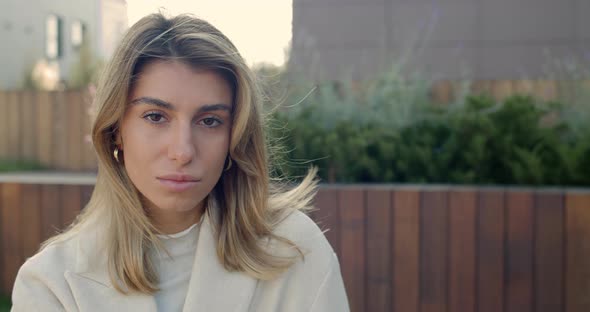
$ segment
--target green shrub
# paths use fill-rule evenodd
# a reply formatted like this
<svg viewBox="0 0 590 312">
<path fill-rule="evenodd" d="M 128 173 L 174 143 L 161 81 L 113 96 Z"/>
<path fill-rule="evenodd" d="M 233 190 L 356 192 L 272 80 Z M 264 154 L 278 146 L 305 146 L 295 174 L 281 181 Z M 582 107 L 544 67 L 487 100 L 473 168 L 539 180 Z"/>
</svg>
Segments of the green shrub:
<svg viewBox="0 0 590 312">
<path fill-rule="evenodd" d="M 373 92 L 378 99 L 372 98 L 371 93 L 341 99 L 342 94 L 322 88 L 317 96 L 312 96 L 295 113 L 276 112 L 275 125 L 285 125 L 272 132 L 274 137 L 280 137 L 286 154 L 281 158 L 291 160 L 279 164 L 279 171 L 288 176 L 302 176 L 311 162 L 320 168 L 319 174 L 324 181 L 366 183 L 437 183 L 527 185 L 590 185 L 590 131 L 573 131 L 569 125 L 559 118 L 565 105 L 539 102 L 530 97 L 514 96 L 499 104 L 487 96 L 468 96 L 461 105 L 440 106 L 426 102 L 424 96 L 405 97 L 391 96 L 389 105 L 385 92 Z M 407 121 L 393 117 L 398 113 L 409 110 L 413 111 Z M 412 101 L 416 107 L 394 104 L 404 100 Z M 366 111 L 368 103 L 379 109 Z M 344 113 L 334 116 L 341 106 Z M 358 111 L 351 112 L 355 104 Z"/>
<path fill-rule="evenodd" d="M 8 297 L 4 296 L 0 296 L 0 312 L 6 312 L 10 311 L 11 307 L 11 301 Z"/>
<path fill-rule="evenodd" d="M 47 169 L 39 163 L 33 161 L 23 160 L 18 160 L 0 159 L 0 172 L 28 171 L 35 171 Z"/>
</svg>

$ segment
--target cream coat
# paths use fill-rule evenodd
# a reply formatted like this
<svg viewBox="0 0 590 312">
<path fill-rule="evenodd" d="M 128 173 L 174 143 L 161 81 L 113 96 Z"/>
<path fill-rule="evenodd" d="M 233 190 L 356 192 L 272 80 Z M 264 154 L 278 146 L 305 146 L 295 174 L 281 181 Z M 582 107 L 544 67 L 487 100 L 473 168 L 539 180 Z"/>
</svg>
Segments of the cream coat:
<svg viewBox="0 0 590 312">
<path fill-rule="evenodd" d="M 297 312 L 308 311 L 349 311 L 348 304 L 337 258 L 323 234 L 313 221 L 301 212 L 296 212 L 283 221 L 276 233 L 292 240 L 306 252 L 305 261 L 300 260 L 281 276 L 273 281 L 259 281 L 245 274 L 226 271 L 220 263 L 216 255 L 213 232 L 209 219 L 205 216 L 201 226 L 194 264 L 183 311 L 254 311 L 258 312 L 271 311 Z M 157 311 L 154 297 L 146 295 L 122 295 L 113 288 L 107 272 L 105 253 L 99 248 L 102 236 L 88 231 L 67 241 L 51 245 L 27 261 L 19 271 L 12 294 L 13 306 L 12 311 Z"/>
</svg>

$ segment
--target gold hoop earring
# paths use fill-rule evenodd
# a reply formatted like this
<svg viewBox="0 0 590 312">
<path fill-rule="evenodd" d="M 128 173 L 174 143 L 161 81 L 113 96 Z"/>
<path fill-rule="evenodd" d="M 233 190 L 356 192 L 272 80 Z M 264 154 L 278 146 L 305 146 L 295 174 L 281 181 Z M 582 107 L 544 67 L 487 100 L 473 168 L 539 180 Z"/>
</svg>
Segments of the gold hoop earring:
<svg viewBox="0 0 590 312">
<path fill-rule="evenodd" d="M 228 171 L 231 167 L 232 165 L 232 161 L 231 157 L 228 157 L 228 164 L 225 169 L 224 171 Z"/>
<path fill-rule="evenodd" d="M 114 157 L 119 164 L 119 160 L 118 156 L 119 152 L 119 148 L 117 147 L 116 146 L 113 152 Z"/>
</svg>

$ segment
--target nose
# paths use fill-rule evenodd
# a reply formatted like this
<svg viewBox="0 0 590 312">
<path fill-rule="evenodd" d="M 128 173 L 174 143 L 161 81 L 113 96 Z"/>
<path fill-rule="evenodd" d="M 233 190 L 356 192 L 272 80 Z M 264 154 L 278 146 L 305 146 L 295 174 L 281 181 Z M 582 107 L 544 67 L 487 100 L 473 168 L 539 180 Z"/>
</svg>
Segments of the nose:
<svg viewBox="0 0 590 312">
<path fill-rule="evenodd" d="M 179 122 L 171 129 L 172 133 L 168 149 L 168 157 L 172 160 L 176 162 L 180 166 L 185 165 L 191 162 L 194 158 L 196 154 L 195 145 L 193 141 L 193 136 L 191 124 L 190 122 L 182 123 Z"/>
</svg>

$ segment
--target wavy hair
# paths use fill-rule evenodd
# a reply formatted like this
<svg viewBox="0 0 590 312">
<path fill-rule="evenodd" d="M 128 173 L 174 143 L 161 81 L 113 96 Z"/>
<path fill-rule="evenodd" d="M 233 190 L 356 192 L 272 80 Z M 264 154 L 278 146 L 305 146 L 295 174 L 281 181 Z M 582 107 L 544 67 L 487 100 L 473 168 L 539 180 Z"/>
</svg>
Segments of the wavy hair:
<svg viewBox="0 0 590 312">
<path fill-rule="evenodd" d="M 262 94 L 251 71 L 230 40 L 208 22 L 189 15 L 181 15 L 169 18 L 159 14 L 152 14 L 141 19 L 129 29 L 101 76 L 93 104 L 95 108 L 92 132 L 92 140 L 98 159 L 98 172 L 96 185 L 89 202 L 74 224 L 65 232 L 47 241 L 44 246 L 73 235 L 93 221 L 100 221 L 107 230 L 105 238 L 110 279 L 119 292 L 137 291 L 148 294 L 157 291 L 157 273 L 148 255 L 149 249 L 162 246 L 157 236 L 157 231 L 145 212 L 140 195 L 128 176 L 122 163 L 118 163 L 112 156 L 115 146 L 115 137 L 128 103 L 128 96 L 135 79 L 140 75 L 144 66 L 152 61 L 173 59 L 194 67 L 210 69 L 221 75 L 231 86 L 233 94 L 232 126 L 229 153 L 234 163 L 222 176 L 207 198 L 206 208 L 214 229 L 217 242 L 216 252 L 220 261 L 228 271 L 240 271 L 259 279 L 272 279 L 290 267 L 303 253 L 293 242 L 274 233 L 278 224 L 292 212 L 309 208 L 316 189 L 315 170 L 311 170 L 300 184 L 288 189 L 286 183 L 270 179 L 267 141 L 265 137 L 262 109 Z M 268 248 L 270 241 L 278 241 L 299 252 L 287 255 L 279 255 Z"/>
</svg>

